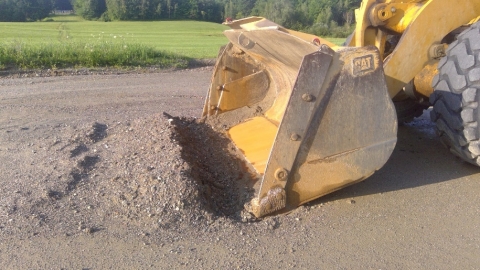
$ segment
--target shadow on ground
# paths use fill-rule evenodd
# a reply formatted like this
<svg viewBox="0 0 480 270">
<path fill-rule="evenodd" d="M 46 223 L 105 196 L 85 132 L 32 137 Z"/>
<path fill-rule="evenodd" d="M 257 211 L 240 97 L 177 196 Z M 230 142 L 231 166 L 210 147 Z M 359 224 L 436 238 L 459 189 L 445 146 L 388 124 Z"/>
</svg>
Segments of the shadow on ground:
<svg viewBox="0 0 480 270">
<path fill-rule="evenodd" d="M 423 115 L 412 122 L 399 127 L 397 144 L 392 155 L 385 165 L 371 177 L 360 183 L 348 187 L 323 197 L 313 202 L 313 204 L 373 194 L 383 193 L 434 184 L 459 178 L 466 176 L 480 173 L 480 168 L 465 162 L 451 154 L 436 135 L 434 129 L 434 125 L 429 118 L 429 111 L 426 111 Z"/>
</svg>

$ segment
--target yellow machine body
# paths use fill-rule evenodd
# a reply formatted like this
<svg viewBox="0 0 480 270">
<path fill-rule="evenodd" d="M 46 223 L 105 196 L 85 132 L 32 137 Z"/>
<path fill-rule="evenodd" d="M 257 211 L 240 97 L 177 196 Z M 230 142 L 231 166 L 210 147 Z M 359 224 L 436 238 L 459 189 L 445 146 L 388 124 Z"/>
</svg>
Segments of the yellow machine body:
<svg viewBox="0 0 480 270">
<path fill-rule="evenodd" d="M 228 23 L 232 29 L 224 32 L 230 43 L 221 49 L 213 74 L 203 113 L 216 126 L 222 128 L 257 174 L 256 194 L 246 208 L 258 218 L 284 209 L 290 209 L 331 192 L 365 179 L 385 164 L 395 147 L 397 132 L 397 118 L 392 99 L 404 99 L 406 85 L 413 85 L 417 94 L 426 97 L 431 93 L 430 83 L 436 71 L 435 65 L 449 44 L 443 43 L 449 34 L 480 16 L 480 0 L 455 1 L 451 0 L 407 1 L 388 0 L 384 1 L 364 0 L 356 13 L 357 27 L 346 47 L 340 47 L 318 37 L 286 29 L 262 17 L 252 17 Z M 394 36 L 400 38 L 393 48 L 387 48 L 387 38 Z"/>
</svg>

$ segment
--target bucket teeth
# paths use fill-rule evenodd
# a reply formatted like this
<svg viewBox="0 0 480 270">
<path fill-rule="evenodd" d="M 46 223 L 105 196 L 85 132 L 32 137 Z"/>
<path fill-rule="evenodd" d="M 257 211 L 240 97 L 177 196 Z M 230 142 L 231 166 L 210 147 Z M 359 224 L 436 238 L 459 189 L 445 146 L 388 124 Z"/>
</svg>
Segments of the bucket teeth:
<svg viewBox="0 0 480 270">
<path fill-rule="evenodd" d="M 275 212 L 285 208 L 286 206 L 286 193 L 284 189 L 280 187 L 274 187 L 267 192 L 266 196 L 259 199 L 255 197 L 250 203 L 245 206 L 246 210 L 252 213 L 257 217 L 261 217 Z"/>
</svg>

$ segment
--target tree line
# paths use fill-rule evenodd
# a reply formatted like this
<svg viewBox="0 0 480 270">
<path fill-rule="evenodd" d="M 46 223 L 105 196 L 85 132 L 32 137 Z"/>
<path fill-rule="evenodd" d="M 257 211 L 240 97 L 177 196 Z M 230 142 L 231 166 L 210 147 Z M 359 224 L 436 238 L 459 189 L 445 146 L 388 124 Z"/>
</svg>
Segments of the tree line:
<svg viewBox="0 0 480 270">
<path fill-rule="evenodd" d="M 0 21 L 35 21 L 46 17 L 54 8 L 63 9 L 72 7 L 77 15 L 89 20 L 101 20 L 105 21 L 116 20 L 198 20 L 214 22 L 222 22 L 228 18 L 237 19 L 249 16 L 262 16 L 288 28 L 304 31 L 324 36 L 345 36 L 353 32 L 354 18 L 354 9 L 360 5 L 361 0 L 0 0 Z"/>
<path fill-rule="evenodd" d="M 223 3 L 218 0 L 73 0 L 75 13 L 87 19 L 98 19 L 107 21 L 112 20 L 198 20 L 214 22 L 221 22 L 223 18 Z"/>
<path fill-rule="evenodd" d="M 42 19 L 48 16 L 54 7 L 54 2 L 51 0 L 0 0 L 0 21 L 7 22 L 13 22 L 34 21 Z"/>
</svg>

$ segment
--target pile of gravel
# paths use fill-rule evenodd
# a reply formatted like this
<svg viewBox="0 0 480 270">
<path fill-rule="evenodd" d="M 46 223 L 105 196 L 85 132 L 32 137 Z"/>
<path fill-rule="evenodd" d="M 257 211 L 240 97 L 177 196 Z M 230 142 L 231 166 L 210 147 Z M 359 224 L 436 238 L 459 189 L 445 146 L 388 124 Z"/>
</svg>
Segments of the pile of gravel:
<svg viewBox="0 0 480 270">
<path fill-rule="evenodd" d="M 241 155 L 231 141 L 222 133 L 216 131 L 202 119 L 202 120 L 171 117 L 167 115 L 174 127 L 173 140 L 178 142 L 181 147 L 181 157 L 189 166 L 187 174 L 199 185 L 204 204 L 203 207 L 214 215 L 228 217 L 232 219 L 245 221 L 245 217 L 252 218 L 248 214 L 243 211 L 244 205 L 254 196 L 254 191 L 253 186 L 257 180 L 257 176 L 241 157 Z"/>
<path fill-rule="evenodd" d="M 254 175 L 249 172 L 230 141 L 201 120 L 173 117 L 164 114 L 124 122 L 60 125 L 53 127 L 43 127 L 55 129 L 55 137 L 42 138 L 32 132 L 31 149 L 12 154 L 12 158 L 30 158 L 32 164 L 20 174 L 40 176 L 27 181 L 20 181 L 5 189 L 15 189 L 15 193 L 4 203 L 3 214 L 9 217 L 9 222 L 2 225 L 1 234 L 20 234 L 35 235 L 40 233 L 54 235 L 63 234 L 67 236 L 83 233 L 93 233 L 104 230 L 122 235 L 126 230 L 147 235 L 165 231 L 173 233 L 212 230 L 214 221 L 221 226 L 233 226 L 253 220 L 252 216 L 244 212 L 243 206 L 252 196 Z M 19 148 L 22 142 L 18 141 L 12 148 Z M 15 142 L 15 134 L 10 138 Z"/>
</svg>

